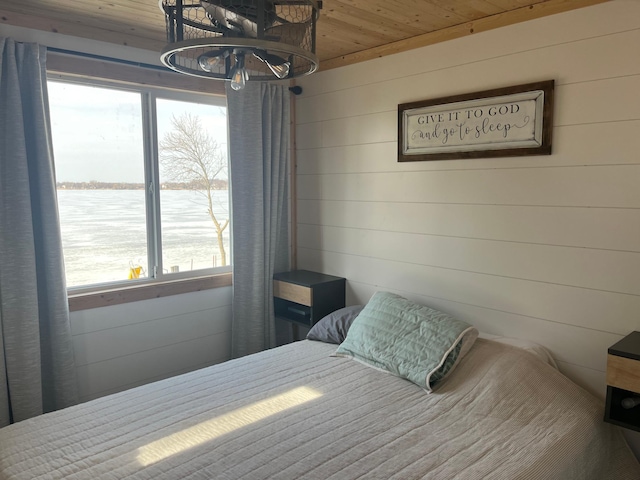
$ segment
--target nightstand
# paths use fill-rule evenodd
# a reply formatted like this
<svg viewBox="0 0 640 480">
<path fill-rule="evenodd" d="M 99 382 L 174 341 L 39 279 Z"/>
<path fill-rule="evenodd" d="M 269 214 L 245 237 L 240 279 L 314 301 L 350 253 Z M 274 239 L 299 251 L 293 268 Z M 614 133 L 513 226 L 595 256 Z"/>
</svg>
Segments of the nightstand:
<svg viewBox="0 0 640 480">
<path fill-rule="evenodd" d="M 640 432 L 640 332 L 634 331 L 608 349 L 606 378 L 607 384 L 607 391 L 605 415 L 605 421 Z"/>
<path fill-rule="evenodd" d="M 345 278 L 304 270 L 297 270 L 274 274 L 273 281 L 274 306 L 276 317 L 309 328 L 325 316 L 330 313 L 345 306 L 345 288 L 346 282 Z"/>
</svg>

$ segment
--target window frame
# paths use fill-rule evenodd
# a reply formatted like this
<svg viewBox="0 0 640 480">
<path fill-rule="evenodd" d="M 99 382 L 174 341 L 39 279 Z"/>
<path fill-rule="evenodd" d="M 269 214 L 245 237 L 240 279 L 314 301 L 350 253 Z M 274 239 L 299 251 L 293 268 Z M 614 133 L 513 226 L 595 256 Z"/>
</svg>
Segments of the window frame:
<svg viewBox="0 0 640 480">
<path fill-rule="evenodd" d="M 99 87 L 132 92 L 140 94 L 142 121 L 144 164 L 145 198 L 145 217 L 147 236 L 147 262 L 150 270 L 148 278 L 81 285 L 67 288 L 70 311 L 75 311 L 209 289 L 232 285 L 232 268 L 233 256 L 232 241 L 229 251 L 230 264 L 226 266 L 173 273 L 163 273 L 159 164 L 157 125 L 157 99 L 163 99 L 212 105 L 226 108 L 226 97 L 218 94 L 209 95 L 201 92 L 158 87 L 144 84 L 134 84 L 99 78 L 54 72 L 48 71 L 47 81 Z"/>
</svg>

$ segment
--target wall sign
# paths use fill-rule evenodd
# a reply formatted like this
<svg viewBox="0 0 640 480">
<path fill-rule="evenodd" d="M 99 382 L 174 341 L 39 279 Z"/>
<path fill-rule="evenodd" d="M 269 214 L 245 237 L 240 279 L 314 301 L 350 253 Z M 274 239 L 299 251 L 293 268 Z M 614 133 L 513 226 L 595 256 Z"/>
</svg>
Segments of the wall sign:
<svg viewBox="0 0 640 480">
<path fill-rule="evenodd" d="M 551 155 L 554 80 L 546 81 L 410 103 L 400 104 L 398 108 L 398 161 L 417 161 L 447 159 L 539 155 Z"/>
</svg>

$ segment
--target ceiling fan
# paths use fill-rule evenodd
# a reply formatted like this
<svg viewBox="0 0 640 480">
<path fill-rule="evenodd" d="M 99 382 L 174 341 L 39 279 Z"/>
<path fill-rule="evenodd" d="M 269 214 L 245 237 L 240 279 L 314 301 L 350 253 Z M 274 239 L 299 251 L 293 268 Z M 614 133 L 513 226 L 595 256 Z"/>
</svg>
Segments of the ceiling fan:
<svg viewBox="0 0 640 480">
<path fill-rule="evenodd" d="M 316 23 L 322 3 L 314 0 L 161 0 L 161 6 L 166 16 L 168 43 L 161 55 L 163 63 L 177 72 L 208 78 L 231 81 L 231 87 L 237 90 L 244 88 L 247 81 L 254 80 L 260 81 L 292 78 L 313 73 L 318 67 L 318 60 L 315 54 Z"/>
</svg>

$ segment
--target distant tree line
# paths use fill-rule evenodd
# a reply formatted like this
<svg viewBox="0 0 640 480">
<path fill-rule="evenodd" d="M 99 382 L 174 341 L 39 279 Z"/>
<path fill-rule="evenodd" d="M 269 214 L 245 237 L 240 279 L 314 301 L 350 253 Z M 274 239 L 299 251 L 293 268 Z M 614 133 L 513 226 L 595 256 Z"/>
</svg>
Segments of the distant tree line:
<svg viewBox="0 0 640 480">
<path fill-rule="evenodd" d="M 143 183 L 109 182 L 90 181 L 88 182 L 57 182 L 57 189 L 78 190 L 144 190 L 145 187 Z M 160 189 L 167 190 L 197 190 L 201 182 L 196 180 L 189 182 L 163 182 Z M 210 184 L 212 190 L 228 190 L 228 181 L 220 179 L 211 179 Z"/>
<path fill-rule="evenodd" d="M 106 189 L 113 190 L 144 190 L 145 187 L 143 183 L 107 182 L 90 181 L 88 182 L 57 182 L 57 189 L 82 190 L 102 190 Z"/>
</svg>

